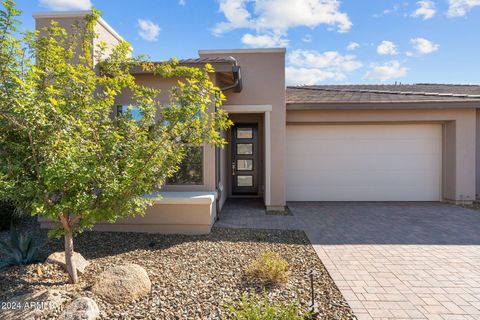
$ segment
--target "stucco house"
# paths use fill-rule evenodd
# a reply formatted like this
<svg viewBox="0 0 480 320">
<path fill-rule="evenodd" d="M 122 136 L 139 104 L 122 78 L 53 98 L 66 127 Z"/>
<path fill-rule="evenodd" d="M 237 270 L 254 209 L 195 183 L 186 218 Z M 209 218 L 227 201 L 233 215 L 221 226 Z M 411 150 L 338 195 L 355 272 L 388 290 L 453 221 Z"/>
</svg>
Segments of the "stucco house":
<svg viewBox="0 0 480 320">
<path fill-rule="evenodd" d="M 214 80 L 228 98 L 223 107 L 229 114 L 235 125 L 224 134 L 229 145 L 221 150 L 207 145 L 194 147 L 179 173 L 161 190 L 162 199 L 148 209 L 145 216 L 121 221 L 114 224 L 98 224 L 96 230 L 202 234 L 208 233 L 228 198 L 262 198 L 267 210 L 284 210 L 288 201 L 425 201 L 468 202 L 475 200 L 480 189 L 480 115 L 480 86 L 423 84 L 409 85 L 346 85 L 286 87 L 285 74 L 285 48 L 270 49 L 200 50 L 197 57 L 179 61 L 184 64 L 198 66 L 209 63 L 216 69 Z M 34 13 L 38 29 L 55 19 L 66 28 L 89 12 Z M 168 89 L 174 82 L 138 70 L 135 74 L 138 82 L 157 88 Z M 98 41 L 114 44 L 123 39 L 102 19 L 97 23 Z M 118 107 L 130 104 L 129 95 L 121 95 L 116 103 Z"/>
</svg>

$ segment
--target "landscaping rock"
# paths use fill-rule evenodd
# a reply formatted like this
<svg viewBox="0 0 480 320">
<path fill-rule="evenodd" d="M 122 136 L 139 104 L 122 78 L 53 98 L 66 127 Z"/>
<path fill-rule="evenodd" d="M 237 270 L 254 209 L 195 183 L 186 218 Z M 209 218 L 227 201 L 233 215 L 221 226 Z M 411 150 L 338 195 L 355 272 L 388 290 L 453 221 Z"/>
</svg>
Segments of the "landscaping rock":
<svg viewBox="0 0 480 320">
<path fill-rule="evenodd" d="M 274 303 L 298 303 L 302 312 L 308 312 L 311 299 L 309 271 L 314 270 L 315 301 L 319 306 L 322 320 L 355 320 L 355 316 L 315 252 L 304 232 L 297 231 L 238 229 L 213 228 L 211 234 L 198 236 L 186 235 L 169 235 L 142 233 L 85 232 L 76 236 L 75 245 L 79 252 L 94 257 L 77 284 L 70 284 L 68 275 L 60 266 L 52 264 L 37 264 L 14 266 L 0 270 L 0 301 L 8 301 L 13 297 L 30 292 L 34 288 L 38 290 L 54 289 L 67 291 L 73 300 L 84 296 L 94 299 L 100 309 L 99 319 L 123 319 L 168 320 L 191 319 L 216 320 L 225 318 L 224 306 L 238 300 L 243 293 L 255 292 L 262 297 L 264 289 L 262 285 L 245 280 L 244 269 L 263 252 L 268 250 L 276 252 L 288 261 L 291 273 L 288 282 L 278 287 L 267 287 L 268 301 Z M 152 291 L 145 297 L 119 304 L 113 304 L 108 300 L 103 300 L 92 291 L 92 287 L 106 269 L 128 263 L 139 264 L 148 271 Z M 53 238 L 47 240 L 41 252 L 46 255 L 62 249 L 63 243 Z M 42 319 L 57 319 L 63 309 Z M 3 317 L 0 312 L 0 319 L 10 319 L 15 317 Z M 38 274 L 38 265 L 43 271 Z"/>
<path fill-rule="evenodd" d="M 126 264 L 112 267 L 100 274 L 92 288 L 92 292 L 104 300 L 110 303 L 117 304 L 134 301 L 148 294 L 151 290 L 151 282 L 145 269 L 136 264 Z"/>
<path fill-rule="evenodd" d="M 44 290 L 30 293 L 15 297 L 6 303 L 4 309 L 0 310 L 0 319 L 19 320 L 30 320 L 44 318 L 52 318 L 60 311 L 63 304 L 70 301 L 70 298 L 65 291 L 55 290 Z"/>
<path fill-rule="evenodd" d="M 50 255 L 46 260 L 45 262 L 60 265 L 63 269 L 67 270 L 66 267 L 65 253 L 63 251 L 61 252 L 55 252 L 51 254 Z M 74 252 L 73 257 L 73 259 L 76 265 L 76 269 L 81 273 L 83 274 L 85 272 L 85 268 L 90 264 L 80 253 L 76 252 Z"/>
<path fill-rule="evenodd" d="M 64 310 L 60 316 L 58 320 L 93 320 L 99 318 L 100 311 L 98 306 L 95 301 L 87 297 L 82 297 L 75 300 L 68 305 Z"/>
</svg>

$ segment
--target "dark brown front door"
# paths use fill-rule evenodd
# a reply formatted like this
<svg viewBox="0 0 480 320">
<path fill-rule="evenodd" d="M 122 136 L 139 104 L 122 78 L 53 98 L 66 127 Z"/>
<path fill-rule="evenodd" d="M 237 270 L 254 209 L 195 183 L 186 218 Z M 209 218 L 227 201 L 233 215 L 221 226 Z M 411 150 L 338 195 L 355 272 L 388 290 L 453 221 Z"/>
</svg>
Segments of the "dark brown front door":
<svg viewBox="0 0 480 320">
<path fill-rule="evenodd" d="M 231 165 L 232 179 L 232 195 L 258 195 L 258 185 L 259 181 L 258 176 L 259 169 L 258 144 L 258 124 L 236 124 L 232 129 L 232 140 L 231 144 L 232 152 L 232 161 Z"/>
</svg>

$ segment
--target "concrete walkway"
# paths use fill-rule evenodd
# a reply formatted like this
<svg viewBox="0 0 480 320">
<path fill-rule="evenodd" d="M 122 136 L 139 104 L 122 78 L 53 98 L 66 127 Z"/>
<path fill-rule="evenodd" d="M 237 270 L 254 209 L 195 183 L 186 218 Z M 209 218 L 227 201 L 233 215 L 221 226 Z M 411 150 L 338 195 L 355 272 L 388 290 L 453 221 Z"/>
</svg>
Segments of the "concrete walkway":
<svg viewBox="0 0 480 320">
<path fill-rule="evenodd" d="M 228 203 L 215 226 L 220 227 L 288 229 L 300 229 L 305 231 L 318 255 L 359 319 L 480 319 L 480 213 L 456 206 L 438 203 L 350 203 L 294 202 L 288 204 L 293 216 L 267 216 L 260 201 L 236 200 Z"/>
</svg>

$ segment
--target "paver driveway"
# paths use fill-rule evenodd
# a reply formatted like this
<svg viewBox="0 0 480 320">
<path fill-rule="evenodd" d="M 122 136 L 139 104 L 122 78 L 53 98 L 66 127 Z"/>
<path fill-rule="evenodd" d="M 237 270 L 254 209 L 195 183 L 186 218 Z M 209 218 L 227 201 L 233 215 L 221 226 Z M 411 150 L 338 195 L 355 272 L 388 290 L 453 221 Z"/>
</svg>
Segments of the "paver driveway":
<svg viewBox="0 0 480 320">
<path fill-rule="evenodd" d="M 304 229 L 316 251 L 339 288 L 359 319 L 480 319 L 480 213 L 456 206 L 438 203 L 354 203 L 294 202 L 288 204 L 294 216 L 266 216 L 260 206 L 238 201 L 228 204 L 216 226 L 266 228 Z"/>
</svg>

